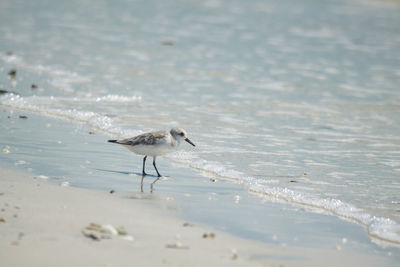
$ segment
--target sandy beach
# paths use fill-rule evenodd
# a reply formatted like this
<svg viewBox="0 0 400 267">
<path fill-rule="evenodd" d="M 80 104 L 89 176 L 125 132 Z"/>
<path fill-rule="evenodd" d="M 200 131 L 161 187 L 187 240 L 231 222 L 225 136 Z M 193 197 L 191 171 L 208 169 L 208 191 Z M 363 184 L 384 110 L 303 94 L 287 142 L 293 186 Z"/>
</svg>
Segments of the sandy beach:
<svg viewBox="0 0 400 267">
<path fill-rule="evenodd" d="M 239 1 L 218 0 L 196 1 L 95 1 L 1 0 L 0 11 L 0 266 L 258 266 L 361 266 L 398 267 L 400 260 L 400 80 L 399 49 L 400 2 L 372 0 L 281 1 L 265 0 Z M 157 157 L 157 170 L 153 167 L 150 153 L 146 165 L 147 176 L 142 180 L 143 156 L 106 141 L 127 138 L 154 131 L 168 131 L 176 127 L 184 129 L 195 147 L 183 141 L 178 151 Z M 158 180 L 157 172 L 165 176 Z"/>
<path fill-rule="evenodd" d="M 93 191 L 56 185 L 33 175 L 2 168 L 0 183 L 0 250 L 1 266 L 218 266 L 356 266 L 376 266 L 383 263 L 381 258 L 342 250 L 340 248 L 322 249 L 295 247 L 263 243 L 239 238 L 212 228 L 181 220 L 176 217 L 176 208 L 173 202 L 158 195 L 143 193 L 122 196 L 117 193 Z"/>
</svg>

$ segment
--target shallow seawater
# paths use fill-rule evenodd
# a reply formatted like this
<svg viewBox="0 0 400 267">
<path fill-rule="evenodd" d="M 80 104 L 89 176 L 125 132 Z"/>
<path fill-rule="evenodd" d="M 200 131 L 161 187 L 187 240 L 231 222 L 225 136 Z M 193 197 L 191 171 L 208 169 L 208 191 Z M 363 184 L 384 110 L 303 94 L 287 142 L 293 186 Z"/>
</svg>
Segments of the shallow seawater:
<svg viewBox="0 0 400 267">
<path fill-rule="evenodd" d="M 107 136 L 83 123 L 78 123 L 42 116 L 38 114 L 19 110 L 4 109 L 0 114 L 1 121 L 0 140 L 7 140 L 8 154 L 0 153 L 1 167 L 21 169 L 32 173 L 33 180 L 53 182 L 61 186 L 71 186 L 98 190 L 115 194 L 120 197 L 132 199 L 146 199 L 150 201 L 157 199 L 167 199 L 165 208 L 172 214 L 178 214 L 183 219 L 190 223 L 228 232 L 244 238 L 285 246 L 331 249 L 373 255 L 379 258 L 381 266 L 395 266 L 400 256 L 399 247 L 388 247 L 376 240 L 370 241 L 364 227 L 319 212 L 313 212 L 308 208 L 286 203 L 277 199 L 265 199 L 256 194 L 251 194 L 239 183 L 202 173 L 162 158 L 158 160 L 159 170 L 168 176 L 158 179 L 153 169 L 147 170 L 150 175 L 142 178 L 139 167 L 143 159 L 118 146 L 105 142 Z M 269 255 L 259 255 L 265 257 Z"/>
<path fill-rule="evenodd" d="M 265 200 L 277 200 L 313 209 L 358 223 L 366 228 L 371 237 L 385 240 L 390 244 L 400 243 L 400 63 L 400 4 L 396 2 L 367 0 L 283 1 L 119 1 L 95 3 L 88 1 L 43 1 L 3 1 L 0 5 L 0 88 L 20 93 L 0 96 L 0 105 L 6 110 L 1 117 L 1 145 L 18 144 L 19 150 L 9 154 L 1 154 L 2 160 L 15 153 L 31 160 L 32 169 L 46 170 L 45 176 L 80 187 L 104 189 L 116 182 L 122 186 L 129 184 L 130 175 L 114 177 L 107 169 L 140 170 L 140 159 L 117 157 L 120 150 L 103 143 L 104 136 L 125 137 L 152 130 L 168 129 L 176 125 L 185 128 L 197 146 L 169 155 L 168 162 L 198 171 L 204 176 L 239 183 L 249 192 Z M 27 132 L 13 134 L 12 121 L 24 112 L 37 114 L 35 122 L 26 119 Z M 32 127 L 49 128 L 54 136 L 36 135 L 39 131 L 29 131 Z M 16 68 L 17 74 L 14 79 L 7 73 Z M 35 164 L 35 156 L 47 159 Z M 66 121 L 77 126 L 64 128 Z"/>
</svg>

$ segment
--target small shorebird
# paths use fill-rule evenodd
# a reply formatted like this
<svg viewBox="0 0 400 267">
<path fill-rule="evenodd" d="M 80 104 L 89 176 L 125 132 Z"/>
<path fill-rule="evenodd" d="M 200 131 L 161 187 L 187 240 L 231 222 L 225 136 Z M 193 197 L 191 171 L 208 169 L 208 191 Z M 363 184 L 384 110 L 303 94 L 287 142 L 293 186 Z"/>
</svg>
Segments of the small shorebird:
<svg viewBox="0 0 400 267">
<path fill-rule="evenodd" d="M 153 156 L 153 165 L 159 178 L 162 175 L 158 172 L 155 161 L 157 156 L 160 156 L 173 151 L 177 150 L 182 140 L 187 142 L 194 146 L 196 145 L 190 141 L 187 137 L 186 131 L 181 128 L 174 128 L 169 131 L 161 131 L 146 133 L 130 138 L 119 140 L 108 140 L 108 142 L 120 144 L 124 146 L 134 153 L 145 156 L 143 159 L 143 167 L 142 172 L 143 176 L 148 174 L 145 171 L 145 164 L 147 156 Z"/>
</svg>

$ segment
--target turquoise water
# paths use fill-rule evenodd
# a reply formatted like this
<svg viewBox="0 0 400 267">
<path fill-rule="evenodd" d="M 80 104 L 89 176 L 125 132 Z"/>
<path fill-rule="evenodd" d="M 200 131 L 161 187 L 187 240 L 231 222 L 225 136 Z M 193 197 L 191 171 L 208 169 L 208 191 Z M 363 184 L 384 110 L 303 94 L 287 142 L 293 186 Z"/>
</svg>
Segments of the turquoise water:
<svg viewBox="0 0 400 267">
<path fill-rule="evenodd" d="M 14 154 L 25 157 L 23 166 L 70 185 L 104 190 L 117 182 L 122 189 L 129 182 L 127 178 L 112 178 L 100 170 L 114 168 L 140 172 L 140 159 L 116 147 L 109 148 L 107 155 L 102 154 L 104 136 L 125 137 L 148 131 L 180 126 L 187 130 L 190 138 L 197 145 L 196 150 L 190 147 L 166 157 L 169 163 L 198 171 L 207 178 L 222 178 L 241 185 L 264 200 L 279 200 L 350 220 L 364 226 L 372 238 L 385 240 L 389 244 L 400 244 L 400 104 L 400 27 L 400 4 L 394 1 L 357 0 L 349 1 L 116 1 L 108 2 L 86 1 L 1 1 L 0 6 L 0 87 L 20 93 L 1 96 L 0 103 L 6 110 L 1 118 L 1 146 L 10 145 L 10 154 L 0 154 L 2 160 L 14 159 Z M 51 128 L 52 136 L 31 136 L 27 133 L 13 132 L 13 122 L 21 112 L 35 112 L 43 121 L 29 127 Z M 59 119 L 61 125 L 67 120 L 77 125 L 75 131 L 65 132 L 54 122 L 45 122 L 48 117 Z M 41 148 L 41 137 L 51 141 L 58 151 Z M 7 73 L 14 68 L 18 71 L 16 78 L 11 78 Z M 126 158 L 111 162 L 121 152 Z"/>
</svg>

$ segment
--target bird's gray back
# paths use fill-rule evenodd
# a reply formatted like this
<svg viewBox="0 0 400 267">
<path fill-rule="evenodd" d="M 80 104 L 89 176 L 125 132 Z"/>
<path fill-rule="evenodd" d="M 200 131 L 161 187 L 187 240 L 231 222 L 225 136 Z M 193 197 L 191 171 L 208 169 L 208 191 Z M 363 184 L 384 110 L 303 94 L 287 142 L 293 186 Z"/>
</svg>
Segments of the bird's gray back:
<svg viewBox="0 0 400 267">
<path fill-rule="evenodd" d="M 139 145 L 153 145 L 157 144 L 161 142 L 167 137 L 169 133 L 165 131 L 157 131 L 159 132 L 154 132 L 142 134 L 131 138 L 125 139 L 118 141 L 119 144 L 126 145 L 134 146 Z"/>
</svg>

